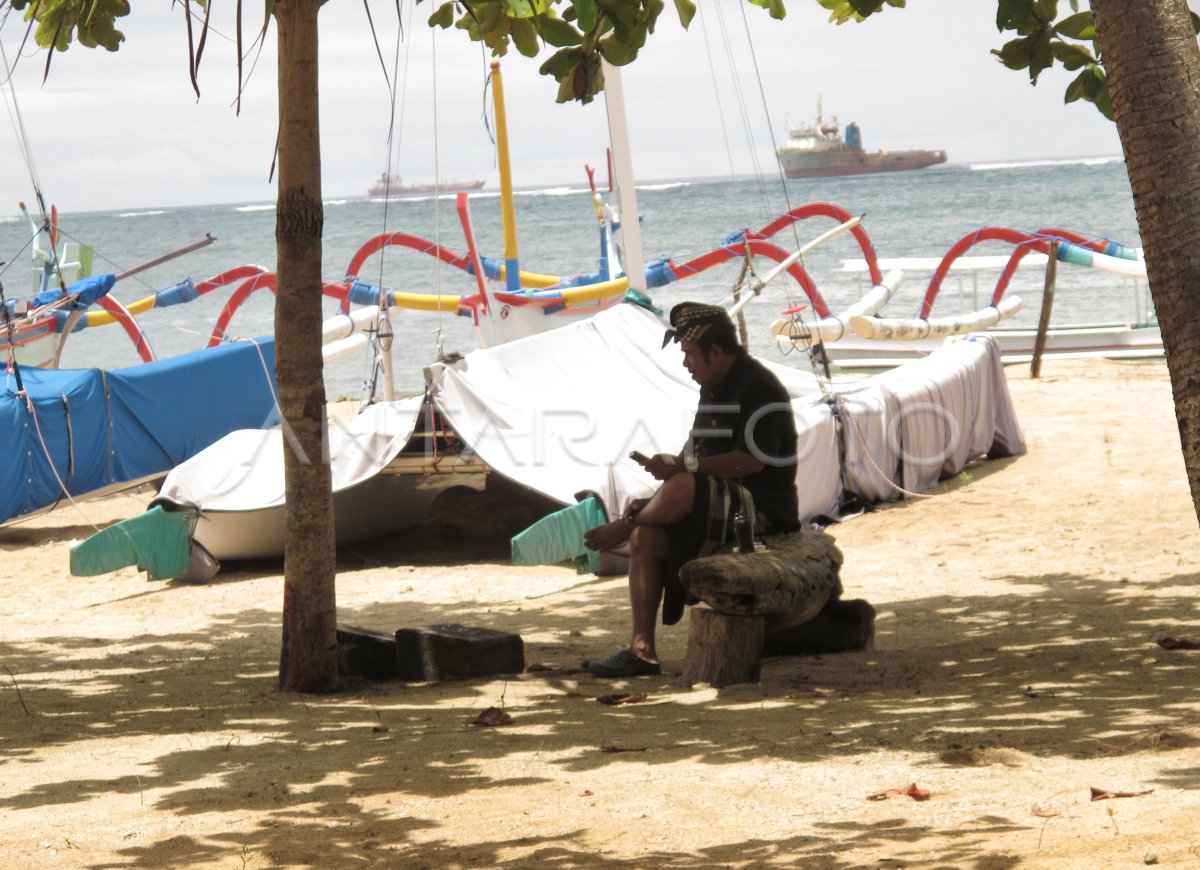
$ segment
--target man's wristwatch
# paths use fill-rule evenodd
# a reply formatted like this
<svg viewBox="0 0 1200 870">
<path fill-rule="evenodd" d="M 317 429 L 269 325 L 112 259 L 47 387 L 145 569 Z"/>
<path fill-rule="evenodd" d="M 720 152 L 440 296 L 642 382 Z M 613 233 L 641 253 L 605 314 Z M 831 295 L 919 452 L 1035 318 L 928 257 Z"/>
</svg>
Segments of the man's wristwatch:
<svg viewBox="0 0 1200 870">
<path fill-rule="evenodd" d="M 692 455 L 685 458 L 684 465 L 687 472 L 692 473 L 698 472 L 700 461 L 699 457 Z"/>
</svg>

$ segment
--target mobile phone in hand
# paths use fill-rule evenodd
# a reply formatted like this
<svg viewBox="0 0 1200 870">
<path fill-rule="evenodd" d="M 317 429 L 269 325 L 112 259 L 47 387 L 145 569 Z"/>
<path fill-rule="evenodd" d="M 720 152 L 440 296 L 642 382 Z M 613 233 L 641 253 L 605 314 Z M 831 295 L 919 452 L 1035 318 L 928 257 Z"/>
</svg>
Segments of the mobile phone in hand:
<svg viewBox="0 0 1200 870">
<path fill-rule="evenodd" d="M 650 461 L 650 457 L 639 451 L 635 450 L 630 452 L 629 457 L 640 464 L 645 465 Z"/>
</svg>

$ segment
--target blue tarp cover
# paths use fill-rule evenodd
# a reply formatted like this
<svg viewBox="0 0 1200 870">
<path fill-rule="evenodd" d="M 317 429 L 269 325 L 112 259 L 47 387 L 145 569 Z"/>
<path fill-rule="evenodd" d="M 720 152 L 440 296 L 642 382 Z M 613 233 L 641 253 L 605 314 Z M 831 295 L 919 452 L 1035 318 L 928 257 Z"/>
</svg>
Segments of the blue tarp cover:
<svg viewBox="0 0 1200 870">
<path fill-rule="evenodd" d="M 50 304 L 67 295 L 78 294 L 80 298 L 70 307 L 80 309 L 86 309 L 111 290 L 117 278 L 114 274 L 106 273 L 85 278 L 68 285 L 65 291 L 57 288 L 41 292 L 33 297 L 30 301 L 31 306 L 35 308 Z"/>
<path fill-rule="evenodd" d="M 0 522 L 52 505 L 63 496 L 55 471 L 72 495 L 81 495 L 113 485 L 165 472 L 235 429 L 267 428 L 278 422 L 272 391 L 274 376 L 274 340 L 269 338 L 223 346 L 115 370 L 52 370 L 23 367 L 20 374 L 35 411 L 31 414 L 24 399 L 16 395 L 16 378 L 9 372 L 0 393 Z"/>
</svg>

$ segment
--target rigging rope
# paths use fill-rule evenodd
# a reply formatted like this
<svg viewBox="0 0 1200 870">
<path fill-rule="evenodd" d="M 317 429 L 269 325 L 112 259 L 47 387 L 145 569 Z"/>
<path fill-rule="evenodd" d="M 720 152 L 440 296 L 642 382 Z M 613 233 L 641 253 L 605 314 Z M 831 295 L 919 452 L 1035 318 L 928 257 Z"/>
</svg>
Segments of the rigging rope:
<svg viewBox="0 0 1200 870">
<path fill-rule="evenodd" d="M 389 100 L 389 119 L 387 139 L 387 157 L 385 161 L 385 189 L 381 233 L 387 233 L 390 223 L 389 216 L 391 200 L 390 191 L 394 162 L 398 165 L 403 141 L 409 62 L 411 58 L 411 42 L 405 41 L 405 34 L 411 32 L 412 3 L 407 6 L 408 24 L 404 20 L 405 7 L 397 2 L 397 33 L 394 45 L 391 74 L 388 84 Z M 379 312 L 373 324 L 367 331 L 372 349 L 376 352 L 364 359 L 364 369 L 370 369 L 363 377 L 362 392 L 366 394 L 366 403 L 373 401 L 379 373 L 383 363 L 383 354 L 390 352 L 390 341 L 385 349 L 380 336 L 391 331 L 383 289 L 388 246 L 384 245 L 379 252 L 377 285 L 380 289 L 378 304 Z M 406 42 L 402 77 L 400 68 L 401 42 Z M 399 116 L 397 119 L 397 95 L 399 91 Z M 385 330 L 383 322 L 389 323 Z"/>
<path fill-rule="evenodd" d="M 16 97 L 15 85 L 13 79 L 14 67 L 9 64 L 7 53 L 0 41 L 0 57 L 3 61 L 6 87 L 5 101 L 22 156 L 35 191 L 39 191 L 41 188 L 30 141 L 27 133 Z"/>
<path fill-rule="evenodd" d="M 742 4 L 739 4 L 743 28 L 746 39 L 764 116 L 768 131 L 768 142 L 773 142 L 773 126 L 770 115 L 753 39 L 751 38 L 749 22 Z M 775 165 L 780 188 L 784 195 L 786 207 L 785 212 L 790 212 L 792 207 L 782 166 L 776 155 Z M 791 228 L 794 242 L 797 248 L 801 247 L 798 222 L 792 221 Z M 784 292 L 790 308 L 796 303 L 790 285 L 785 285 Z M 753 135 L 747 121 L 747 136 L 750 141 L 751 153 L 757 156 L 757 150 L 754 146 Z M 807 272 L 807 266 L 802 254 L 799 259 L 800 267 Z M 756 175 L 764 189 L 765 200 L 765 185 L 760 175 Z M 756 161 L 756 171 L 761 172 Z M 771 149 L 774 153 L 774 144 Z M 739 86 L 739 96 L 741 91 Z"/>
<path fill-rule="evenodd" d="M 764 213 L 772 211 L 754 130 L 757 125 L 751 119 L 752 114 L 745 97 L 739 65 L 735 62 L 730 33 L 720 4 L 715 7 L 720 35 L 736 99 L 737 113 L 740 120 L 754 174 L 754 180 Z M 709 41 L 705 13 L 703 3 L 698 9 L 705 38 L 714 93 L 716 98 L 739 215 L 743 213 L 743 206 L 733 167 L 732 147 L 729 138 Z M 757 86 L 773 155 L 775 151 L 771 132 L 772 125 L 760 69 L 757 60 L 748 17 L 742 7 L 742 25 Z M 779 187 L 783 193 L 787 212 L 793 210 L 782 166 L 776 158 L 775 163 Z M 793 292 L 794 288 L 789 284 L 783 287 L 789 308 L 795 307 L 797 298 Z M 800 249 L 801 243 L 798 224 L 794 220 L 790 225 L 795 246 Z M 803 256 L 799 260 L 801 269 L 807 269 Z"/>
<path fill-rule="evenodd" d="M 90 518 L 68 490 L 67 486 L 57 468 L 44 437 L 36 409 L 32 398 L 29 394 L 22 391 L 27 410 L 33 421 L 36 434 L 43 453 L 59 487 L 63 494 L 88 525 L 98 532 L 99 528 Z M 68 428 L 70 423 L 68 413 Z"/>
<path fill-rule="evenodd" d="M 734 194 L 739 223 L 743 225 L 748 224 L 746 213 L 742 200 L 740 188 L 737 183 L 736 174 L 723 106 L 720 94 L 719 85 L 715 70 L 715 65 L 708 33 L 704 9 L 705 5 L 701 3 L 697 8 L 701 23 L 701 29 L 705 44 L 706 52 L 713 89 L 717 104 L 717 111 L 726 152 L 730 181 Z"/>
<path fill-rule="evenodd" d="M 734 91 L 743 134 L 745 139 L 753 168 L 753 175 L 757 186 L 762 208 L 765 214 L 771 210 L 764 182 L 764 173 L 761 167 L 753 133 L 753 126 L 750 120 L 743 89 L 738 65 L 734 59 L 730 35 L 724 16 L 721 12 L 721 6 L 717 4 L 718 13 L 717 18 L 721 33 L 729 70 L 734 83 Z M 752 42 L 749 49 L 753 51 Z"/>
<path fill-rule="evenodd" d="M 58 276 L 59 286 L 65 286 L 55 240 L 56 226 L 52 230 L 50 218 L 46 208 L 39 176 L 34 159 L 31 142 L 25 127 L 17 98 L 13 74 L 14 67 L 9 64 L 7 53 L 0 41 L 0 58 L 3 62 L 6 88 L 5 101 L 24 162 L 28 171 L 35 195 L 43 229 L 49 241 L 49 255 L 53 264 L 53 271 Z"/>
<path fill-rule="evenodd" d="M 753 41 L 750 36 L 750 28 L 744 4 L 739 4 L 744 29 L 749 47 L 749 54 L 753 67 L 768 131 L 768 141 L 772 141 L 774 126 L 766 98 L 762 80 L 761 71 L 759 67 Z M 792 207 L 786 183 L 786 177 L 780 161 L 776 159 L 775 164 L 781 189 L 784 195 L 786 207 L 785 211 L 790 212 Z M 793 234 L 798 247 L 800 243 L 798 230 Z M 803 267 L 803 257 L 800 263 Z"/>
<path fill-rule="evenodd" d="M 434 178 L 434 239 L 437 249 L 441 249 L 440 228 L 440 163 L 437 58 L 437 28 L 431 29 L 432 41 L 431 64 L 433 104 Z M 442 258 L 438 257 L 435 262 L 435 283 L 438 300 L 436 339 L 438 359 L 442 357 L 444 340 L 442 302 L 443 291 L 442 282 Z"/>
</svg>

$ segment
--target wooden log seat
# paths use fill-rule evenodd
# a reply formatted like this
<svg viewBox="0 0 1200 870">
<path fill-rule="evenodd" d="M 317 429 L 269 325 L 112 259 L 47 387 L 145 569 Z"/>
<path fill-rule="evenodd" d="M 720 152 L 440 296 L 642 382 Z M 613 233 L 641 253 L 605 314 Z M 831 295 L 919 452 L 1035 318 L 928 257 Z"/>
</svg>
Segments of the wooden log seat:
<svg viewBox="0 0 1200 870">
<path fill-rule="evenodd" d="M 864 601 L 843 602 L 839 571 L 844 558 L 830 534 L 807 529 L 797 533 L 768 538 L 765 549 L 750 553 L 724 551 L 686 563 L 680 571 L 680 581 L 687 593 L 708 606 L 692 608 L 684 672 L 686 680 L 720 686 L 759 680 L 762 654 L 814 654 L 870 648 L 874 632 L 874 609 Z"/>
<path fill-rule="evenodd" d="M 839 574 L 843 558 L 832 536 L 822 532 L 806 529 L 796 533 L 769 537 L 765 542 L 767 548 L 751 553 L 723 551 L 687 562 L 680 570 L 680 581 L 686 592 L 704 602 L 717 612 L 742 616 L 762 616 L 765 620 L 767 629 L 772 631 L 800 624 L 814 618 L 829 599 L 841 597 L 842 589 Z"/>
<path fill-rule="evenodd" d="M 817 655 L 872 650 L 875 633 L 875 608 L 863 599 L 831 599 L 813 619 L 797 625 L 765 633 L 762 653 L 767 656 L 790 655 Z"/>
</svg>

